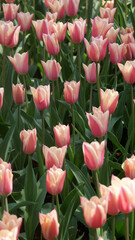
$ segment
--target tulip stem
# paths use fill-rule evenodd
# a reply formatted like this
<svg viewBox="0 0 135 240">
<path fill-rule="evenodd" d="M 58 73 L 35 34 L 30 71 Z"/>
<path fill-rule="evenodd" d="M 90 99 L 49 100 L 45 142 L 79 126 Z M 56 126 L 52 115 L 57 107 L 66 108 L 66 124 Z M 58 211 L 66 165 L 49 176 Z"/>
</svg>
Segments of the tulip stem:
<svg viewBox="0 0 135 240">
<path fill-rule="evenodd" d="M 115 64 L 115 87 L 114 87 L 116 91 L 117 89 L 117 64 Z"/>
<path fill-rule="evenodd" d="M 72 114 L 72 122 L 73 130 L 72 128 L 73 132 L 73 142 L 72 140 L 73 146 L 73 155 L 75 155 L 75 121 L 74 110 L 74 106 L 75 105 L 71 104 Z"/>
<path fill-rule="evenodd" d="M 7 212 L 9 212 L 8 207 L 8 199 L 9 198 L 5 197 L 5 208 Z"/>
<path fill-rule="evenodd" d="M 97 233 L 96 229 L 93 229 L 94 233 L 94 240 L 97 240 Z"/>
<path fill-rule="evenodd" d="M 109 62 L 109 55 L 108 46 L 107 49 L 106 58 L 105 62 L 106 60 L 106 65 L 105 78 L 105 85 L 107 89 L 107 84 L 108 80 L 107 82 L 108 78 L 108 74 Z"/>
<path fill-rule="evenodd" d="M 86 8 L 85 11 L 86 9 L 85 15 L 86 20 L 88 16 L 88 0 L 86 0 Z"/>
<path fill-rule="evenodd" d="M 80 54 L 80 45 L 79 43 L 77 48 L 78 52 L 77 50 L 78 58 L 78 65 L 79 77 L 81 81 L 81 67 Z"/>
<path fill-rule="evenodd" d="M 42 144 L 44 144 L 44 141 L 45 131 L 44 118 L 44 110 L 41 111 L 42 121 Z"/>
<path fill-rule="evenodd" d="M 125 217 L 125 240 L 129 240 L 129 227 L 128 214 L 126 212 Z"/>
<path fill-rule="evenodd" d="M 45 63 L 45 44 L 43 42 L 43 60 Z M 43 85 L 45 85 L 45 73 L 43 69 Z"/>
<path fill-rule="evenodd" d="M 18 103 L 18 129 L 20 132 L 20 112 L 21 108 L 20 110 L 20 105 Z"/>
<path fill-rule="evenodd" d="M 1 196 L 2 200 L 2 214 L 3 216 L 4 206 L 4 196 Z"/>
<path fill-rule="evenodd" d="M 26 0 L 24 0 L 24 13 L 26 9 Z"/>
<path fill-rule="evenodd" d="M 60 96 L 60 95 L 59 82 L 57 78 L 56 82 L 57 90 L 57 97 L 59 100 Z"/>
<path fill-rule="evenodd" d="M 22 44 L 22 52 L 24 52 L 24 43 L 25 35 L 25 31 L 23 31 Z"/>
<path fill-rule="evenodd" d="M 113 214 L 112 219 L 112 240 L 116 239 L 115 238 L 115 216 Z"/>
<path fill-rule="evenodd" d="M 23 74 L 23 79 L 25 91 L 25 95 L 26 105 L 26 110 L 27 112 L 28 105 L 27 92 L 26 84 L 25 77 Z"/>
<path fill-rule="evenodd" d="M 6 48 L 7 47 L 3 46 L 3 64 L 2 77 L 2 86 L 4 89 L 5 85 L 5 68 L 6 54 Z"/>
<path fill-rule="evenodd" d="M 60 196 L 56 195 L 56 204 L 57 208 L 58 220 L 59 224 L 60 222 L 60 210 L 59 201 L 59 197 Z"/>
<path fill-rule="evenodd" d="M 71 40 L 71 59 L 73 62 L 73 42 Z"/>
<path fill-rule="evenodd" d="M 103 234 L 103 227 L 100 227 L 100 235 L 102 238 Z"/>
<path fill-rule="evenodd" d="M 54 205 L 55 195 L 52 195 L 52 211 L 54 209 Z"/>
<path fill-rule="evenodd" d="M 98 63 L 96 61 L 96 73 L 97 85 L 98 95 L 99 105 L 99 107 L 101 103 L 100 94 L 100 85 L 99 78 L 98 67 Z"/>
<path fill-rule="evenodd" d="M 33 7 L 35 13 L 35 0 L 33 0 Z"/>
<path fill-rule="evenodd" d="M 99 182 L 97 170 L 94 170 L 95 177 L 96 183 L 96 188 L 98 197 L 102 197 L 101 196 L 99 185 Z"/>
<path fill-rule="evenodd" d="M 55 101 L 55 97 L 54 86 L 54 80 L 52 80 L 52 96 L 54 101 Z"/>
<path fill-rule="evenodd" d="M 90 97 L 89 108 L 89 112 L 93 111 L 92 110 L 92 95 L 93 85 L 94 84 L 90 83 Z"/>
<path fill-rule="evenodd" d="M 132 211 L 131 214 L 131 233 L 130 231 L 131 240 L 135 239 L 134 238 L 134 211 Z"/>
<path fill-rule="evenodd" d="M 134 129 L 134 108 L 133 95 L 133 84 L 131 84 L 131 107 L 132 121 L 132 132 Z M 133 152 L 134 148 L 134 134 L 132 134 L 132 140 L 131 149 Z"/>
<path fill-rule="evenodd" d="M 125 19 L 127 22 L 127 0 L 125 0 Z"/>
</svg>

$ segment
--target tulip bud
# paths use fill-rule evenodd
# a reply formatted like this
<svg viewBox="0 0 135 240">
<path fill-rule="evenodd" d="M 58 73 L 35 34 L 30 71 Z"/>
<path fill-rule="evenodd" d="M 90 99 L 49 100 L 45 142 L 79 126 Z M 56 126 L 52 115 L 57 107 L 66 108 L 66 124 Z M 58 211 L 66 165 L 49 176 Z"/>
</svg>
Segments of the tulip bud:
<svg viewBox="0 0 135 240">
<path fill-rule="evenodd" d="M 24 102 L 25 94 L 24 86 L 20 83 L 21 84 L 15 84 L 17 85 L 12 84 L 12 87 L 13 99 L 16 105 L 17 104 L 22 104 Z"/>
<path fill-rule="evenodd" d="M 7 21 L 14 21 L 16 17 L 17 13 L 19 9 L 19 5 L 17 5 L 12 3 L 8 4 L 3 3 L 4 20 L 5 19 Z"/>
<path fill-rule="evenodd" d="M 109 23 L 112 23 L 114 19 L 115 11 L 116 13 L 116 8 L 111 8 L 113 9 L 108 8 L 104 8 L 100 7 L 100 12 L 101 18 L 105 18 L 109 19 Z"/>
<path fill-rule="evenodd" d="M 116 90 L 115 92 L 113 88 L 112 90 L 110 89 L 106 89 L 105 92 L 101 89 L 100 90 L 101 104 L 101 108 L 102 112 L 107 112 L 105 111 L 109 110 L 109 114 L 113 114 L 117 106 L 119 97 L 119 94 Z"/>
<path fill-rule="evenodd" d="M 14 67 L 16 72 L 21 75 L 26 74 L 28 71 L 28 61 L 29 55 L 28 57 L 28 52 L 21 54 L 17 53 L 13 56 L 15 57 L 13 58 L 9 56 L 8 57 L 8 58 Z"/>
<path fill-rule="evenodd" d="M 68 23 L 68 26 L 69 32 L 72 42 L 79 43 L 80 43 L 84 40 L 84 36 L 86 32 L 86 20 L 84 20 L 81 18 L 77 19 L 76 18 L 73 22 L 73 25 L 72 23 Z"/>
<path fill-rule="evenodd" d="M 46 75 L 49 80 L 57 80 L 59 76 L 61 69 L 61 67 L 59 63 L 57 62 L 55 61 L 57 60 L 48 60 L 47 62 L 41 61 L 42 65 Z"/>
<path fill-rule="evenodd" d="M 121 63 L 123 62 L 123 58 L 125 51 L 124 44 L 118 45 L 120 44 L 114 43 L 110 44 L 109 45 L 110 60 L 113 64 Z"/>
<path fill-rule="evenodd" d="M 59 42 L 63 42 L 65 38 L 66 31 L 67 27 L 67 23 L 63 24 L 62 22 L 56 22 L 58 23 L 54 23 L 53 26 L 53 30 L 56 34 Z"/>
<path fill-rule="evenodd" d="M 17 12 L 17 17 L 18 23 L 21 27 L 21 31 L 29 31 L 33 17 L 35 15 L 28 13 L 30 12 L 23 13 L 25 12 L 19 12 L 18 14 Z"/>
<path fill-rule="evenodd" d="M 118 66 L 120 70 L 122 73 L 124 79 L 127 83 L 131 84 L 135 83 L 135 60 L 133 61 L 126 61 L 125 65 L 118 63 Z"/>
<path fill-rule="evenodd" d="M 13 176 L 12 172 L 11 165 L 10 163 L 4 162 L 0 157 L 0 195 L 8 195 L 12 193 L 13 187 Z"/>
<path fill-rule="evenodd" d="M 60 49 L 58 41 L 57 35 L 58 34 L 54 33 L 50 35 L 48 34 L 43 34 L 43 40 L 44 42 L 48 53 L 52 55 L 55 55 L 59 53 Z"/>
<path fill-rule="evenodd" d="M 46 86 L 41 86 L 43 85 L 39 86 L 36 90 L 34 87 L 30 87 L 31 92 L 33 96 L 33 98 L 36 108 L 40 111 L 41 111 L 49 107 L 50 103 L 50 85 Z"/>
<path fill-rule="evenodd" d="M 57 17 L 60 19 L 64 18 L 65 14 L 65 7 L 63 1 L 61 1 L 55 0 L 54 3 L 49 2 L 49 8 L 51 9 L 52 13 L 57 13 Z"/>
<path fill-rule="evenodd" d="M 77 102 L 79 96 L 80 82 L 81 81 L 77 82 L 75 82 L 74 80 L 70 82 L 66 81 L 64 84 L 64 97 L 66 102 L 70 104 L 72 104 L 76 102 Z"/>
<path fill-rule="evenodd" d="M 65 126 L 67 125 L 61 125 L 60 122 L 58 126 L 57 124 L 53 129 L 54 132 L 56 145 L 59 147 L 63 147 L 63 146 L 67 145 L 67 148 L 70 144 L 70 129 L 69 125 Z"/>
<path fill-rule="evenodd" d="M 23 152 L 27 154 L 31 154 L 36 150 L 37 140 L 37 133 L 36 128 L 32 130 L 22 130 L 20 133 L 20 138 L 23 143 Z"/>
<path fill-rule="evenodd" d="M 90 83 L 95 83 L 97 81 L 96 76 L 96 65 L 94 62 L 92 63 L 87 66 L 84 64 L 83 65 L 83 69 L 84 67 L 86 81 Z M 100 71 L 100 64 L 98 64 L 98 75 Z"/>
<path fill-rule="evenodd" d="M 36 31 L 36 34 L 39 40 L 43 41 L 43 34 L 50 34 L 52 33 L 53 25 L 53 20 L 48 21 L 47 19 L 41 19 L 43 20 L 32 21 L 34 27 Z"/>
<path fill-rule="evenodd" d="M 132 179 L 134 179 L 135 177 L 135 155 L 132 155 L 131 158 L 128 158 L 123 162 L 122 166 L 123 171 L 124 170 L 126 177 L 128 177 Z"/>
<path fill-rule="evenodd" d="M 80 0 L 64 0 L 64 2 L 66 13 L 68 16 L 75 16 L 77 14 L 79 6 Z"/>
</svg>

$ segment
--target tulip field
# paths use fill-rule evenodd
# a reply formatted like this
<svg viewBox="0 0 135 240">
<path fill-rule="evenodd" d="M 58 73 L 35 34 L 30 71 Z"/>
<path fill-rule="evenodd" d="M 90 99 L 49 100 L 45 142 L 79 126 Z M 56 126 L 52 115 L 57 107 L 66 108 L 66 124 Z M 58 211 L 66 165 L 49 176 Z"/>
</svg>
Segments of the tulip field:
<svg viewBox="0 0 135 240">
<path fill-rule="evenodd" d="M 0 240 L 124 240 L 135 240 L 135 91 L 135 0 L 26 0 L 2 0 L 0 4 L 0 149 Z"/>
</svg>

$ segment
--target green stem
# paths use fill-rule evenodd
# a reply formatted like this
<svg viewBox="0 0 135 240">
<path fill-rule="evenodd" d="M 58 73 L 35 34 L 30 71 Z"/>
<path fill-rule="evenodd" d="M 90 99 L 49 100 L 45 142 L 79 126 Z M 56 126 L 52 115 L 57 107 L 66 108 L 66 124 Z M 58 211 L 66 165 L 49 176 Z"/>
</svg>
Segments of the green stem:
<svg viewBox="0 0 135 240">
<path fill-rule="evenodd" d="M 112 216 L 112 240 L 115 240 L 115 216 Z"/>
<path fill-rule="evenodd" d="M 94 233 L 94 240 L 97 240 L 97 233 L 96 229 L 93 229 Z"/>
<path fill-rule="evenodd" d="M 44 110 L 41 111 L 42 121 L 42 144 L 44 144 L 44 141 L 45 131 L 44 118 Z"/>
<path fill-rule="evenodd" d="M 73 132 L 73 154 L 75 154 L 75 121 L 74 110 L 74 106 L 75 105 L 71 104 L 72 114 L 72 118 Z"/>
<path fill-rule="evenodd" d="M 18 129 L 20 132 L 20 113 L 21 107 L 22 106 L 18 105 Z"/>
<path fill-rule="evenodd" d="M 4 208 L 4 198 L 5 200 L 4 196 L 1 196 L 2 200 L 2 214 L 3 216 Z"/>
<path fill-rule="evenodd" d="M 43 42 L 43 60 L 45 63 L 45 44 Z M 43 69 L 43 85 L 45 85 L 45 73 Z"/>
<path fill-rule="evenodd" d="M 60 210 L 59 201 L 59 197 L 60 196 L 56 195 L 56 203 L 57 209 L 58 221 L 60 224 Z"/>
<path fill-rule="evenodd" d="M 93 111 L 92 110 L 92 95 L 93 85 L 94 84 L 90 83 L 90 97 L 89 108 L 89 112 Z"/>
<path fill-rule="evenodd" d="M 127 22 L 127 0 L 125 0 L 125 19 Z"/>
<path fill-rule="evenodd" d="M 22 44 L 22 52 L 24 52 L 24 43 L 25 35 L 25 31 L 23 31 Z"/>
<path fill-rule="evenodd" d="M 52 80 L 52 96 L 55 103 L 55 98 L 54 85 L 54 80 Z"/>
<path fill-rule="evenodd" d="M 134 238 L 134 211 L 132 211 L 131 214 L 131 233 L 130 231 L 131 240 L 135 239 Z"/>
<path fill-rule="evenodd" d="M 73 62 L 73 42 L 71 40 L 71 59 Z"/>
<path fill-rule="evenodd" d="M 115 64 L 115 90 L 117 90 L 117 64 Z"/>
<path fill-rule="evenodd" d="M 85 17 L 87 20 L 88 14 L 88 0 L 86 0 L 86 5 L 85 9 L 86 7 L 85 12 Z"/>
<path fill-rule="evenodd" d="M 93 171 L 95 175 L 96 185 L 96 189 L 98 197 L 102 197 L 101 196 L 99 185 L 99 182 L 97 170 L 95 170 Z"/>
<path fill-rule="evenodd" d="M 6 48 L 7 47 L 3 46 L 3 63 L 2 76 L 2 86 L 4 89 L 5 85 L 5 69 L 6 55 Z"/>
<path fill-rule="evenodd" d="M 107 46 L 106 62 L 106 66 L 105 79 L 105 85 L 107 89 L 108 76 L 108 72 L 109 62 L 109 51 Z"/>
<path fill-rule="evenodd" d="M 99 107 L 101 103 L 100 94 L 100 85 L 99 78 L 98 67 L 98 63 L 96 61 L 96 73 L 97 85 L 98 95 L 99 105 Z"/>
<path fill-rule="evenodd" d="M 26 107 L 26 111 L 27 113 L 28 105 L 27 92 L 26 83 L 25 79 L 25 75 L 23 75 L 23 79 L 25 91 L 25 95 Z"/>
<path fill-rule="evenodd" d="M 102 0 L 100 0 L 100 7 L 102 7 Z"/>
<path fill-rule="evenodd" d="M 103 227 L 100 227 L 100 235 L 102 238 L 103 234 Z"/>
<path fill-rule="evenodd" d="M 126 212 L 125 217 L 125 240 L 129 240 L 129 227 L 128 214 Z"/>
<path fill-rule="evenodd" d="M 33 7 L 35 13 L 35 0 L 33 0 Z"/>
<path fill-rule="evenodd" d="M 54 205 L 55 195 L 52 195 L 52 211 L 54 209 Z"/>
<path fill-rule="evenodd" d="M 78 52 L 77 50 L 78 58 L 78 65 L 79 77 L 81 80 L 81 66 L 80 53 L 80 45 L 79 43 L 77 48 Z"/>
<path fill-rule="evenodd" d="M 26 0 L 24 0 L 24 13 L 26 9 Z"/>
<path fill-rule="evenodd" d="M 57 97 L 59 100 L 60 96 L 60 92 L 59 85 L 59 80 L 57 78 L 56 82 L 57 90 Z"/>
<path fill-rule="evenodd" d="M 8 199 L 6 195 L 5 200 L 5 206 L 6 212 L 9 212 L 8 207 Z"/>
<path fill-rule="evenodd" d="M 132 121 L 132 132 L 134 129 L 134 108 L 133 95 L 133 84 L 131 84 L 131 107 Z M 131 148 L 133 152 L 134 148 L 134 134 L 132 134 L 132 142 L 131 147 L 133 148 Z"/>
</svg>

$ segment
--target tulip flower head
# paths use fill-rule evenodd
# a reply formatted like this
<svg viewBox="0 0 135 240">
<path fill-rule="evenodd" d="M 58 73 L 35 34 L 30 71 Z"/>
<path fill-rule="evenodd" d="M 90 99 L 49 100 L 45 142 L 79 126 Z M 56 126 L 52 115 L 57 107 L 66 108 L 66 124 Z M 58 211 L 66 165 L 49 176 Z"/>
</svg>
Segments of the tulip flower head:
<svg viewBox="0 0 135 240">
<path fill-rule="evenodd" d="M 48 21 L 47 19 L 41 19 L 43 20 L 32 21 L 34 27 L 36 32 L 36 34 L 39 40 L 43 41 L 43 34 L 50 34 L 52 33 L 53 25 L 53 20 Z"/>
<path fill-rule="evenodd" d="M 123 62 L 123 58 L 125 51 L 125 49 L 124 44 L 122 44 L 120 45 L 116 43 L 111 43 L 113 44 L 109 44 L 110 61 L 114 64 L 121 63 Z"/>
<path fill-rule="evenodd" d="M 12 22 L 9 21 L 9 22 L 0 21 L 0 44 L 4 45 L 2 46 L 11 47 L 15 47 L 18 43 L 19 38 L 20 26 L 14 26 Z"/>
<path fill-rule="evenodd" d="M 37 142 L 37 133 L 36 129 L 32 129 L 34 130 L 22 130 L 20 133 L 20 138 L 23 144 L 23 152 L 27 154 L 31 154 L 36 150 Z"/>
<path fill-rule="evenodd" d="M 4 20 L 5 19 L 7 21 L 14 21 L 16 17 L 17 13 L 19 9 L 19 5 L 17 5 L 12 3 L 8 4 L 3 3 Z"/>
<path fill-rule="evenodd" d="M 36 90 L 34 87 L 30 87 L 31 92 L 33 96 L 33 98 L 36 108 L 40 111 L 41 111 L 49 107 L 50 103 L 50 85 L 46 86 L 41 86 L 43 85 L 39 86 Z"/>
<path fill-rule="evenodd" d="M 57 13 L 46 12 L 46 16 L 45 19 L 49 21 L 52 20 L 55 22 L 56 22 L 58 15 Z"/>
<path fill-rule="evenodd" d="M 134 30 L 133 26 L 129 27 L 130 28 L 126 27 L 125 30 L 122 26 L 121 29 L 123 35 L 129 33 L 133 32 L 134 34 Z"/>
<path fill-rule="evenodd" d="M 77 102 L 79 96 L 80 82 L 81 81 L 77 82 L 75 82 L 74 80 L 70 82 L 66 81 L 64 84 L 64 98 L 67 103 L 72 104 L 76 102 Z"/>
<path fill-rule="evenodd" d="M 15 57 L 13 58 L 9 56 L 8 57 L 8 58 L 14 67 L 16 72 L 21 75 L 26 74 L 28 71 L 28 61 L 29 55 L 28 57 L 28 52 L 21 54 L 17 53 L 13 56 Z"/>
<path fill-rule="evenodd" d="M 3 102 L 4 89 L 4 88 L 1 87 L 0 90 L 0 110 L 2 108 Z"/>
<path fill-rule="evenodd" d="M 103 18 L 103 19 L 98 16 L 93 19 L 91 19 L 92 29 L 92 37 L 98 37 L 102 36 L 104 40 L 105 37 L 106 39 L 106 35 L 109 30 L 113 25 L 113 23 L 109 23 L 108 21 L 110 21 L 106 18 Z"/>
<path fill-rule="evenodd" d="M 59 226 L 57 214 L 57 212 L 55 209 L 53 210 L 49 213 L 45 215 L 41 213 L 39 213 L 39 220 L 41 227 L 42 233 L 45 239 L 50 240 L 55 240 L 56 236 L 57 238 L 59 234 Z"/>
<path fill-rule="evenodd" d="M 109 43 L 115 43 L 120 29 L 118 28 L 119 29 L 114 29 L 112 26 L 106 34 L 105 37 L 108 38 Z"/>
<path fill-rule="evenodd" d="M 18 230 L 16 226 L 15 229 L 14 227 L 11 231 L 4 229 L 0 231 L 0 239 L 3 240 L 7 239 L 8 240 L 17 240 L 18 239 L 17 236 L 17 232 Z"/>
<path fill-rule="evenodd" d="M 101 108 L 102 112 L 107 112 L 105 111 L 109 110 L 109 113 L 112 114 L 113 114 L 117 106 L 119 97 L 119 93 L 116 91 L 115 92 L 113 88 L 112 90 L 110 89 L 106 89 L 105 92 L 101 89 L 100 90 L 101 104 Z"/>
<path fill-rule="evenodd" d="M 86 32 L 86 19 L 84 20 L 81 18 L 77 19 L 76 19 L 72 22 L 74 23 L 68 23 L 68 28 L 69 32 L 72 42 L 76 43 L 80 43 L 84 40 L 84 36 Z"/>
<path fill-rule="evenodd" d="M 107 18 L 110 20 L 107 22 L 112 23 L 113 22 L 115 13 L 116 12 L 116 8 L 111 8 L 113 9 L 108 8 L 104 8 L 100 7 L 100 12 L 101 18 Z"/>
<path fill-rule="evenodd" d="M 49 8 L 51 2 L 53 5 L 55 0 L 44 0 L 44 1 L 46 8 Z"/>
<path fill-rule="evenodd" d="M 65 14 L 65 8 L 63 0 L 58 0 L 60 1 L 56 0 L 53 2 L 55 3 L 51 3 L 50 1 L 49 6 L 50 10 L 51 8 L 52 13 L 57 13 L 58 20 L 59 19 L 60 19 L 64 18 Z"/>
<path fill-rule="evenodd" d="M 67 145 L 67 148 L 70 144 L 70 129 L 69 125 L 65 126 L 67 125 L 61 125 L 60 122 L 58 126 L 57 124 L 53 129 L 54 132 L 56 145 L 59 147 L 63 147 L 63 146 Z"/>
<path fill-rule="evenodd" d="M 34 14 L 30 14 L 29 12 L 23 13 L 25 12 L 19 12 L 18 14 L 17 12 L 17 17 L 18 23 L 21 27 L 21 31 L 29 31 L 31 24 Z"/>
<path fill-rule="evenodd" d="M 124 170 L 126 177 L 128 177 L 132 179 L 134 179 L 135 177 L 135 155 L 132 155 L 131 158 L 128 158 L 123 162 L 122 166 L 123 171 Z"/>
<path fill-rule="evenodd" d="M 55 55 L 59 53 L 60 49 L 58 40 L 57 35 L 58 34 L 54 33 L 50 35 L 48 34 L 43 34 L 43 40 L 46 47 L 47 51 L 50 55 Z"/>
<path fill-rule="evenodd" d="M 67 27 L 67 23 L 63 24 L 62 22 L 56 22 L 58 23 L 54 23 L 53 26 L 53 30 L 56 34 L 57 38 L 59 42 L 63 42 L 65 38 L 66 31 Z"/>
<path fill-rule="evenodd" d="M 118 63 L 118 66 L 120 70 L 122 73 L 124 79 L 127 83 L 131 84 L 135 83 L 135 60 L 133 61 L 126 61 L 125 65 L 124 65 L 120 63 Z"/>
<path fill-rule="evenodd" d="M 46 75 L 49 80 L 57 80 L 59 76 L 61 69 L 61 67 L 59 63 L 57 62 L 55 61 L 57 60 L 48 60 L 47 62 L 41 61 L 42 65 Z"/>
<path fill-rule="evenodd" d="M 83 65 L 83 69 L 84 67 L 86 81 L 90 83 L 96 83 L 97 79 L 96 78 L 96 65 L 94 62 L 92 63 L 87 66 L 84 64 Z M 98 64 L 98 75 L 100 71 L 100 64 Z"/>
<path fill-rule="evenodd" d="M 12 84 L 12 88 L 13 98 L 15 104 L 22 104 L 24 101 L 25 96 L 25 92 L 23 84 L 19 83 L 21 84 L 15 84 L 17 85 Z"/>
<path fill-rule="evenodd" d="M 12 193 L 13 187 L 13 176 L 12 172 L 11 165 L 10 163 L 4 162 L 0 157 L 0 195 L 4 196 L 9 195 Z"/>
<path fill-rule="evenodd" d="M 112 9 L 114 6 L 114 0 L 108 1 L 104 0 L 106 1 L 102 0 L 102 5 L 104 8 L 108 8 Z"/>
<path fill-rule="evenodd" d="M 75 16 L 77 14 L 79 7 L 80 0 L 64 0 L 64 2 L 66 13 L 68 16 Z"/>
</svg>

